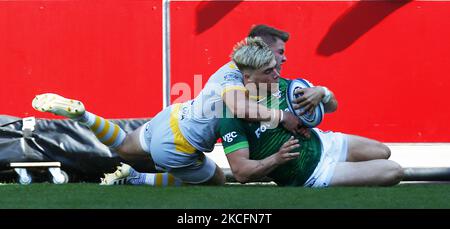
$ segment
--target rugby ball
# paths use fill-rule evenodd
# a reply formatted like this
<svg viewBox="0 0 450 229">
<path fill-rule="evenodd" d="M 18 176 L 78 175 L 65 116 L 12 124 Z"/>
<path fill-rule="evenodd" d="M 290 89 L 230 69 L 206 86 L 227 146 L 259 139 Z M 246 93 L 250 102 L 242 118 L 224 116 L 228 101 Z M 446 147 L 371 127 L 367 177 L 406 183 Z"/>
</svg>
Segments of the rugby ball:
<svg viewBox="0 0 450 229">
<path fill-rule="evenodd" d="M 294 93 L 296 89 L 299 89 L 312 87 L 312 84 L 310 83 L 306 80 L 300 78 L 298 79 L 292 80 L 289 84 L 287 88 L 286 95 L 286 99 L 288 106 L 289 110 L 297 116 L 303 123 L 303 125 L 309 128 L 315 127 L 319 125 L 323 119 L 324 113 L 324 108 L 322 103 L 321 101 L 317 107 L 315 108 L 313 113 L 311 114 L 306 113 L 302 115 L 299 114 L 303 111 L 302 107 L 296 110 L 293 109 L 293 105 L 294 105 L 292 101 L 296 98 L 297 98 L 302 95 L 294 94 Z"/>
</svg>

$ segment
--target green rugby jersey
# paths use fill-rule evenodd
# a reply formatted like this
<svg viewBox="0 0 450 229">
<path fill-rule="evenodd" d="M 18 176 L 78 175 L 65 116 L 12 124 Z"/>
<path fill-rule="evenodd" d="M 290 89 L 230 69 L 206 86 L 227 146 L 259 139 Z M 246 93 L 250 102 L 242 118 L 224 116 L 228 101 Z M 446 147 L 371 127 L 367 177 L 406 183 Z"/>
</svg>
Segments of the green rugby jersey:
<svg viewBox="0 0 450 229">
<path fill-rule="evenodd" d="M 273 129 L 268 129 L 266 125 L 262 125 L 258 122 L 249 122 L 242 119 L 234 118 L 221 118 L 219 128 L 225 153 L 226 155 L 234 152 L 239 149 L 248 148 L 250 153 L 249 156 L 251 160 L 260 160 L 268 157 L 273 154 L 277 153 L 281 146 L 293 135 L 281 126 Z M 292 151 L 295 152 L 300 152 L 300 156 L 296 159 L 290 161 L 278 167 L 267 176 L 271 178 L 279 185 L 286 186 L 299 186 L 303 185 L 313 172 L 319 162 L 321 155 L 321 142 L 315 131 L 311 131 L 311 139 L 300 136 L 295 136 L 299 141 L 300 147 Z M 259 103 L 271 108 L 278 105 L 280 110 L 288 110 L 288 107 L 285 95 L 289 80 L 280 78 L 279 83 L 280 92 L 276 95 L 272 95 L 264 101 Z"/>
</svg>

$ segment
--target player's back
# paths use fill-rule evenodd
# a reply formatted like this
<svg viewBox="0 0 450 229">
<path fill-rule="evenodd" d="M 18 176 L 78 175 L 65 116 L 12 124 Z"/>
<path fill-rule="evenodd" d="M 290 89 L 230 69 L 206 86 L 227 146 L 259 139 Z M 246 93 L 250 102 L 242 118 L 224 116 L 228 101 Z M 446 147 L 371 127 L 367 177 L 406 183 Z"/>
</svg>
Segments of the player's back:
<svg viewBox="0 0 450 229">
<path fill-rule="evenodd" d="M 222 117 L 224 104 L 222 98 L 223 93 L 227 90 L 237 87 L 244 88 L 242 74 L 232 61 L 223 66 L 211 76 L 198 96 L 194 99 L 183 103 L 180 113 L 179 120 L 180 129 L 184 137 L 197 149 L 206 152 L 212 151 L 216 142 L 219 137 L 218 130 L 219 118 Z"/>
</svg>

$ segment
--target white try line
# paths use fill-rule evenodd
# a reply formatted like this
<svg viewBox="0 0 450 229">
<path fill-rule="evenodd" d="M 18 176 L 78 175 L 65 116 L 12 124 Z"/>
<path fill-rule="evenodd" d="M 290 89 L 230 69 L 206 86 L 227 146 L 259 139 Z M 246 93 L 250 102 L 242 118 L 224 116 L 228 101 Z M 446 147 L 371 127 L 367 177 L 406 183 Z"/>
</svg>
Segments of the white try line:
<svg viewBox="0 0 450 229">
<path fill-rule="evenodd" d="M 38 167 L 61 167 L 61 163 L 59 162 L 11 162 L 10 165 L 11 168 L 21 168 Z"/>
<path fill-rule="evenodd" d="M 391 160 L 395 161 L 403 167 L 450 167 L 450 143 L 385 143 L 391 150 Z M 230 168 L 229 164 L 224 154 L 222 145 L 217 143 L 214 151 L 210 153 L 206 153 L 206 155 L 216 162 L 220 168 Z"/>
</svg>

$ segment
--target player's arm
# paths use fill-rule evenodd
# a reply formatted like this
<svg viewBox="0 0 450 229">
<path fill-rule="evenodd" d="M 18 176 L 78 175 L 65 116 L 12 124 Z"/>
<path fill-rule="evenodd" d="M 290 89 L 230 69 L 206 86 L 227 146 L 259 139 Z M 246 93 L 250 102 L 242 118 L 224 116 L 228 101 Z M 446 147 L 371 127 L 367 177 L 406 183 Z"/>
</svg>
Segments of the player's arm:
<svg viewBox="0 0 450 229">
<path fill-rule="evenodd" d="M 280 148 L 279 152 L 263 160 L 249 160 L 250 156 L 248 138 L 246 127 L 246 125 L 243 120 L 235 118 L 221 118 L 219 125 L 219 130 L 222 140 L 223 147 L 234 176 L 239 182 L 244 183 L 265 176 L 272 171 L 279 165 L 296 157 L 298 157 L 299 153 L 288 153 L 294 148 L 298 147 L 298 141 L 291 138 Z"/>
<path fill-rule="evenodd" d="M 260 160 L 253 160 L 249 159 L 249 148 L 241 148 L 227 154 L 227 158 L 234 176 L 237 181 L 241 183 L 244 183 L 256 180 L 264 177 L 274 170 L 274 169 L 283 164 L 298 157 L 299 153 L 297 152 L 291 153 L 291 151 L 299 147 L 298 140 L 291 137 L 287 142 L 282 145 L 278 152 L 264 159 Z"/>
<path fill-rule="evenodd" d="M 324 110 L 327 114 L 333 112 L 337 110 L 337 101 L 335 97 L 333 92 L 325 87 L 321 86 L 317 86 L 309 88 L 298 89 L 294 92 L 300 96 L 292 101 L 297 104 L 294 104 L 294 109 L 298 109 L 303 106 L 304 110 L 301 115 L 307 112 L 312 112 L 319 103 L 322 102 L 324 106 Z"/>
<path fill-rule="evenodd" d="M 301 121 L 294 115 L 291 113 L 276 109 L 269 109 L 266 107 L 249 98 L 247 90 L 242 85 L 241 89 L 236 87 L 231 90 L 225 90 L 222 96 L 223 100 L 227 107 L 233 114 L 235 116 L 250 121 L 269 121 L 276 126 L 280 123 L 282 124 L 284 128 L 295 134 L 302 134 L 303 131 L 301 127 L 302 125 Z"/>
<path fill-rule="evenodd" d="M 275 112 L 262 105 L 258 104 L 256 101 L 249 99 L 247 88 L 243 87 L 241 88 L 235 88 L 231 90 L 227 90 L 223 93 L 222 97 L 227 107 L 236 117 L 244 119 L 250 121 L 270 121 L 271 118 L 276 118 L 280 119 L 281 115 L 280 114 L 280 110 L 275 110 Z"/>
</svg>

